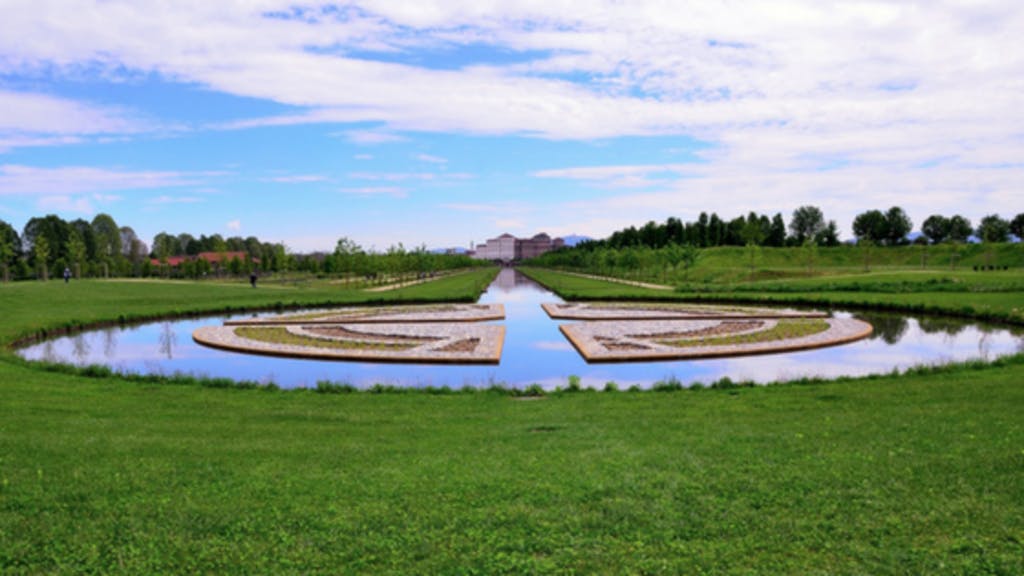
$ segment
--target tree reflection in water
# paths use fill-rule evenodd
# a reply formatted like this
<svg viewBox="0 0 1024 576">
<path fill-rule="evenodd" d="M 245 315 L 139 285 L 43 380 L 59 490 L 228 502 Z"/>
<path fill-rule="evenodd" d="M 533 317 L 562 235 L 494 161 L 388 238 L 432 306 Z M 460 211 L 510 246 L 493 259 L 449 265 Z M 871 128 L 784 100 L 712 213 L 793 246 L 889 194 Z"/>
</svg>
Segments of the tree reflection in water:
<svg viewBox="0 0 1024 576">
<path fill-rule="evenodd" d="M 161 329 L 159 335 L 159 351 L 161 355 L 168 359 L 173 359 L 174 355 L 174 349 L 177 343 L 177 338 L 176 333 L 171 322 L 162 322 Z"/>
<path fill-rule="evenodd" d="M 938 333 L 942 333 L 948 336 L 955 336 L 961 333 L 967 326 L 961 319 L 938 316 L 926 316 L 918 318 L 918 323 L 922 331 L 929 334 Z"/>
<path fill-rule="evenodd" d="M 91 349 L 88 339 L 84 333 L 78 333 L 73 336 L 72 339 L 73 354 L 80 365 L 86 363 L 90 355 Z"/>
<path fill-rule="evenodd" d="M 109 327 L 103 330 L 103 348 L 105 357 L 109 360 L 116 360 L 117 346 L 118 341 L 117 336 L 117 328 Z"/>
<path fill-rule="evenodd" d="M 890 345 L 898 343 L 906 333 L 909 327 L 907 318 L 899 315 L 879 313 L 872 313 L 870 314 L 857 314 L 855 317 L 871 324 L 874 330 L 869 339 L 875 340 L 880 339 Z"/>
</svg>

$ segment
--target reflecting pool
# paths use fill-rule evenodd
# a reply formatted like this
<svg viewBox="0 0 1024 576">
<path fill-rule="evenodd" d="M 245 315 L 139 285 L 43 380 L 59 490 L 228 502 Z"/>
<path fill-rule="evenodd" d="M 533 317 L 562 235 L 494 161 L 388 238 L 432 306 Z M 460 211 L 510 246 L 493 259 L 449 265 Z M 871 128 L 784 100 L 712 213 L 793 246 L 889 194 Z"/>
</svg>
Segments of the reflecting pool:
<svg viewBox="0 0 1024 576">
<path fill-rule="evenodd" d="M 274 383 L 285 388 L 316 386 L 317 381 L 329 381 L 367 387 L 377 383 L 401 386 L 487 386 L 495 382 L 520 388 L 536 383 L 548 389 L 565 385 L 570 374 L 579 376 L 583 385 L 597 388 L 614 381 L 622 389 L 634 385 L 646 387 L 665 379 L 709 383 L 726 376 L 736 381 L 750 380 L 763 383 L 812 376 L 832 377 L 887 372 L 912 366 L 975 359 L 988 359 L 1024 351 L 1024 332 L 1016 329 L 938 317 L 917 317 L 883 313 L 861 313 L 851 314 L 872 323 L 876 332 L 868 339 L 836 347 L 799 352 L 721 359 L 605 364 L 587 364 L 557 329 L 561 321 L 551 320 L 539 305 L 562 299 L 511 268 L 502 270 L 480 300 L 484 303 L 503 303 L 506 311 L 506 339 L 501 364 L 480 366 L 393 364 L 293 359 L 235 353 L 200 346 L 191 340 L 194 329 L 241 315 L 159 322 L 136 326 L 106 328 L 46 341 L 18 351 L 26 359 L 73 363 L 81 365 L 104 364 L 120 372 L 170 374 L 180 373 Z M 835 315 L 852 315 L 837 310 Z"/>
</svg>

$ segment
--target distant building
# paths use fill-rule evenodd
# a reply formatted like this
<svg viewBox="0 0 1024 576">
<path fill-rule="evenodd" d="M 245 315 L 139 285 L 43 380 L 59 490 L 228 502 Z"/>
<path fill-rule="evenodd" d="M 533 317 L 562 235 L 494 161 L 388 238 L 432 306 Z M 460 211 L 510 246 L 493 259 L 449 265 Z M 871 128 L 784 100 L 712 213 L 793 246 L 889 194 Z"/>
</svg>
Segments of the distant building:
<svg viewBox="0 0 1024 576">
<path fill-rule="evenodd" d="M 538 234 L 528 239 L 520 239 L 506 233 L 496 238 L 490 239 L 483 244 L 477 245 L 472 257 L 478 259 L 495 261 L 510 262 L 537 257 L 547 252 L 563 247 L 565 242 L 560 238 L 553 239 L 545 233 Z"/>
<path fill-rule="evenodd" d="M 167 265 L 173 268 L 178 267 L 186 261 L 192 261 L 203 260 L 215 266 L 223 263 L 227 263 L 234 259 L 237 259 L 242 262 L 246 262 L 249 256 L 246 252 L 237 251 L 235 252 L 202 252 L 195 256 L 173 256 L 166 259 Z M 155 266 L 161 265 L 160 259 L 151 259 L 151 264 Z M 251 258 L 252 262 L 258 264 L 261 260 L 257 258 Z"/>
</svg>

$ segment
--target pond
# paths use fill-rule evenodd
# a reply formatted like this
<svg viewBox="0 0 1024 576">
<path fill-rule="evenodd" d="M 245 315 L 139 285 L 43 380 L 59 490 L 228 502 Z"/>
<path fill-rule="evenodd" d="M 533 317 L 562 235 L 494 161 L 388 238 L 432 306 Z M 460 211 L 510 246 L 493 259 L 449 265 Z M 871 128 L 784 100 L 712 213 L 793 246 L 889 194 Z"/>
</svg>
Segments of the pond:
<svg viewBox="0 0 1024 576">
<path fill-rule="evenodd" d="M 854 316 L 871 323 L 876 330 L 870 338 L 841 346 L 798 352 L 719 359 L 601 364 L 587 364 L 559 331 L 560 321 L 551 320 L 541 307 L 543 303 L 562 302 L 557 296 L 513 269 L 503 269 L 482 297 L 481 303 L 503 303 L 506 311 L 506 339 L 500 365 L 474 365 L 397 364 L 294 359 L 253 355 L 219 350 L 197 345 L 190 336 L 198 328 L 253 314 L 158 322 L 142 325 L 100 329 L 42 342 L 19 351 L 24 358 L 82 365 L 99 364 L 127 373 L 187 374 L 274 383 L 284 388 L 313 387 L 321 380 L 367 387 L 378 384 L 412 387 L 439 386 L 487 386 L 496 383 L 522 388 L 536 383 L 548 389 L 565 385 L 570 375 L 580 376 L 582 385 L 599 388 L 612 381 L 622 389 L 632 386 L 648 387 L 657 382 L 672 379 L 688 384 L 695 382 L 710 383 L 723 377 L 764 383 L 808 377 L 833 377 L 884 373 L 917 365 L 992 358 L 1024 351 L 1024 334 L 1021 330 L 939 317 L 917 317 L 883 313 L 850 313 L 839 310 L 832 312 L 838 316 Z"/>
</svg>

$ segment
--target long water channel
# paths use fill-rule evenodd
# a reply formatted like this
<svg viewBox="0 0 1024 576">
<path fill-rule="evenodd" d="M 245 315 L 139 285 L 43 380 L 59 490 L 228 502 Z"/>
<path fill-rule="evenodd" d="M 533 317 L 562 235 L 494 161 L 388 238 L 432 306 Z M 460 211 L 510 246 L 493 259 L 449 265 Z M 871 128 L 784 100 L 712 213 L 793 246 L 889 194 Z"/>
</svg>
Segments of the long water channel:
<svg viewBox="0 0 1024 576">
<path fill-rule="evenodd" d="M 762 383 L 816 376 L 833 377 L 883 373 L 916 365 L 991 358 L 1024 351 L 1024 331 L 940 317 L 916 317 L 884 313 L 857 313 L 852 315 L 870 322 L 876 330 L 869 339 L 835 347 L 799 352 L 721 359 L 604 364 L 587 364 L 557 329 L 560 321 L 551 320 L 539 305 L 563 300 L 513 269 L 503 269 L 479 302 L 505 304 L 506 339 L 501 361 L 498 365 L 466 365 L 402 364 L 292 359 L 230 352 L 199 346 L 190 337 L 195 329 L 240 316 L 220 316 L 99 329 L 43 342 L 18 351 L 24 358 L 85 365 L 102 364 L 124 373 L 188 374 L 276 384 L 284 388 L 313 387 L 321 380 L 367 387 L 378 384 L 412 387 L 439 386 L 487 386 L 495 383 L 522 388 L 536 383 L 548 389 L 565 385 L 570 375 L 579 376 L 583 385 L 600 388 L 613 381 L 622 389 L 635 385 L 645 387 L 670 378 L 688 384 L 696 382 L 711 383 L 723 377 Z M 832 311 L 837 315 L 850 315 L 842 311 Z"/>
</svg>

